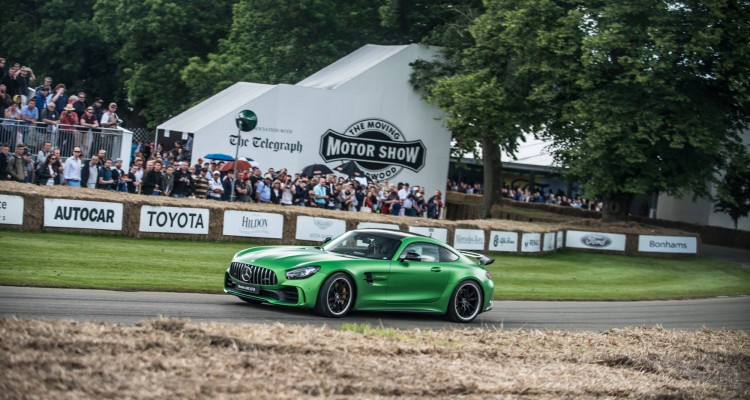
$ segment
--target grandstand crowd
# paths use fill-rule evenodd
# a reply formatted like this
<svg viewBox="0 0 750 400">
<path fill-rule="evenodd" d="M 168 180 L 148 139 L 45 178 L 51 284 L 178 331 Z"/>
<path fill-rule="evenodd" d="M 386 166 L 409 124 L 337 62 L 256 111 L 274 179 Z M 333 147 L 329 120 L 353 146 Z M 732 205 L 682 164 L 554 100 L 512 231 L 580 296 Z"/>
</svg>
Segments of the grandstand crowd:
<svg viewBox="0 0 750 400">
<path fill-rule="evenodd" d="M 31 68 L 14 62 L 5 73 L 6 60 L 0 57 L 0 111 L 3 118 L 0 143 L 0 179 L 53 186 L 62 185 L 146 195 L 276 204 L 438 219 L 444 206 L 442 193 L 438 190 L 428 195 L 422 186 L 411 186 L 406 182 L 393 183 L 341 177 L 331 173 L 311 176 L 300 173 L 289 174 L 285 168 L 276 171 L 270 167 L 264 172 L 256 166 L 236 164 L 228 168 L 223 161 L 213 160 L 191 165 L 191 142 L 176 141 L 173 149 L 166 151 L 160 146 L 141 142 L 132 146 L 129 172 L 123 169 L 123 160 L 107 158 L 106 150 L 101 149 L 93 155 L 93 133 L 119 128 L 121 121 L 117 113 L 117 103 L 110 103 L 105 109 L 103 99 L 97 97 L 88 105 L 85 91 L 67 97 L 65 84 L 59 83 L 52 88 L 52 77 L 44 77 L 44 83 L 31 90 L 36 78 Z M 601 210 L 601 202 L 568 198 L 562 193 L 546 194 L 539 187 L 532 191 L 505 187 L 502 195 L 510 200 Z M 470 194 L 483 194 L 481 185 L 448 181 L 447 189 Z M 45 138 L 33 149 L 25 144 L 33 138 Z M 7 142 L 15 143 L 13 154 Z"/>
</svg>

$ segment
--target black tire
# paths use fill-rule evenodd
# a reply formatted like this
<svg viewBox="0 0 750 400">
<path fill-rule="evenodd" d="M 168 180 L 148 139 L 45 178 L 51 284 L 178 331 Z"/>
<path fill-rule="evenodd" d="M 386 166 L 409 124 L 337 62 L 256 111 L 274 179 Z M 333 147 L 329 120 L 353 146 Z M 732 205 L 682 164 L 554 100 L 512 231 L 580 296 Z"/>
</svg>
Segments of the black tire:
<svg viewBox="0 0 750 400">
<path fill-rule="evenodd" d="M 446 317 L 453 322 L 468 323 L 474 320 L 481 311 L 483 303 L 483 291 L 479 284 L 471 280 L 460 282 L 452 293 L 446 314 Z"/>
<path fill-rule="evenodd" d="M 351 279 L 347 274 L 339 272 L 332 275 L 325 280 L 319 291 L 316 303 L 315 310 L 320 315 L 331 318 L 338 318 L 347 314 L 354 304 L 354 285 Z"/>
</svg>

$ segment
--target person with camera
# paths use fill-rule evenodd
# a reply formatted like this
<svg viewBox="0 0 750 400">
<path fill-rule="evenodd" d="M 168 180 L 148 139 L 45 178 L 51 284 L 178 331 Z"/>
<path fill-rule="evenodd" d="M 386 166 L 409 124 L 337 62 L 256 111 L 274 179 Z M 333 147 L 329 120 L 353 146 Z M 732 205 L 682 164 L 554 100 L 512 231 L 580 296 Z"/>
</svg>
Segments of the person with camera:
<svg viewBox="0 0 750 400">
<path fill-rule="evenodd" d="M 102 114 L 101 119 L 101 128 L 116 129 L 120 121 L 119 117 L 116 112 L 117 110 L 117 104 L 113 102 L 109 104 L 108 109 Z"/>
</svg>

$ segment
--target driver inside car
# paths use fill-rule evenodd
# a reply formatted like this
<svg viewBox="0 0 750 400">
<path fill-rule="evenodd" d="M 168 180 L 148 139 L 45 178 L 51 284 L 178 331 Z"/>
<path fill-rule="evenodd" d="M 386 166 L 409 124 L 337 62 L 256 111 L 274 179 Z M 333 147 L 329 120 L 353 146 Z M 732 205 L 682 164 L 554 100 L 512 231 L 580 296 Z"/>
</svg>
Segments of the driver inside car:
<svg viewBox="0 0 750 400">
<path fill-rule="evenodd" d="M 387 257 L 387 250 L 383 243 L 379 242 L 374 242 L 369 245 L 368 251 L 368 255 L 371 258 L 381 259 Z"/>
</svg>

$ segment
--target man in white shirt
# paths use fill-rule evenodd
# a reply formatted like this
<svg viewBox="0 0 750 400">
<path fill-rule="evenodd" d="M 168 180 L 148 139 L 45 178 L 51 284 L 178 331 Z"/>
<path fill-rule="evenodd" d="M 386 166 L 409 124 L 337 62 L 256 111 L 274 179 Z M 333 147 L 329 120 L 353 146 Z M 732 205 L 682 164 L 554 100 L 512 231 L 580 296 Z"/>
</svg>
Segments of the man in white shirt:
<svg viewBox="0 0 750 400">
<path fill-rule="evenodd" d="M 408 182 L 403 184 L 403 186 L 398 192 L 399 199 L 402 201 L 406 200 L 407 196 L 411 193 L 410 190 L 409 184 Z"/>
<path fill-rule="evenodd" d="M 220 178 L 220 172 L 217 170 L 213 172 L 213 179 L 209 182 L 208 197 L 210 199 L 217 200 L 221 201 L 224 193 L 224 189 L 223 184 Z"/>
<path fill-rule="evenodd" d="M 75 187 L 80 187 L 81 173 L 82 164 L 81 155 L 81 151 L 80 147 L 76 146 L 73 151 L 73 155 L 66 160 L 64 166 L 64 184 L 68 186 Z"/>
</svg>

